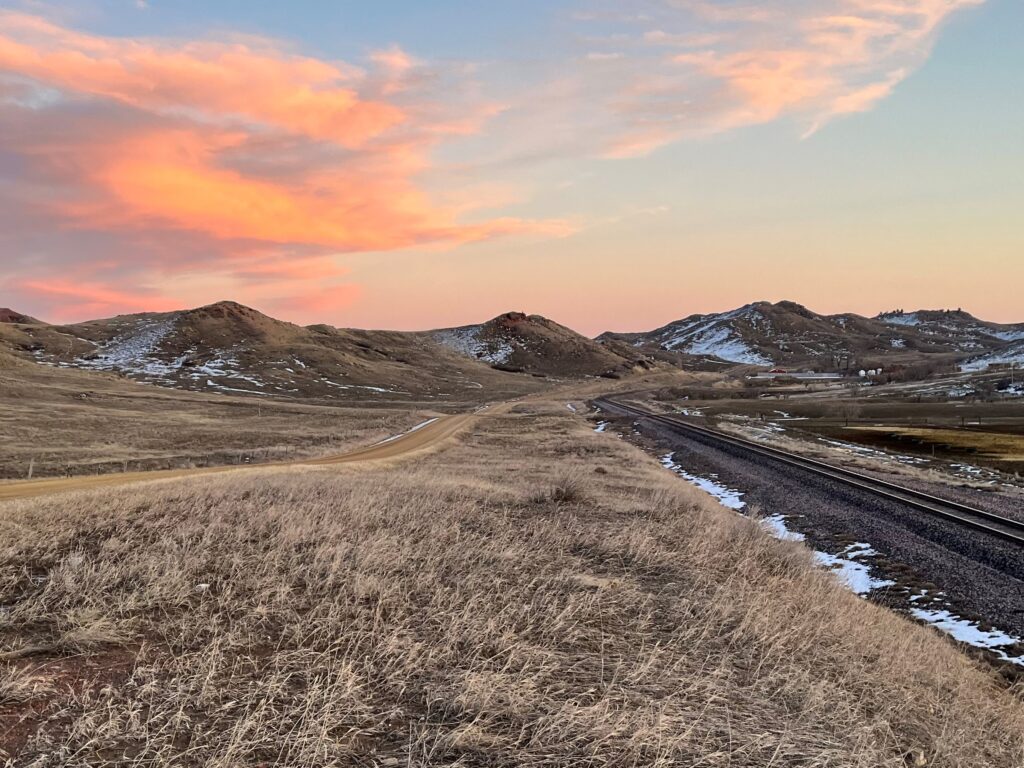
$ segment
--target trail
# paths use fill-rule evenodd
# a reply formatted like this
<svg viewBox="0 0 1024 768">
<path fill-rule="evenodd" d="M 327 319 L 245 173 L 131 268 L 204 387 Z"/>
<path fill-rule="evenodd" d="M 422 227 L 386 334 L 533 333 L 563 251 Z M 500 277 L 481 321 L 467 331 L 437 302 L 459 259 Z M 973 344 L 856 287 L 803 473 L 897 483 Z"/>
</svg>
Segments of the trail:
<svg viewBox="0 0 1024 768">
<path fill-rule="evenodd" d="M 271 467 L 339 465 L 399 459 L 430 449 L 444 442 L 477 418 L 477 413 L 439 417 L 422 427 L 376 444 L 334 456 L 254 465 L 209 467 L 188 469 L 145 471 L 63 478 L 56 478 L 0 483 L 0 501 L 29 498 L 71 491 L 120 486 L 149 481 L 251 470 Z"/>
</svg>

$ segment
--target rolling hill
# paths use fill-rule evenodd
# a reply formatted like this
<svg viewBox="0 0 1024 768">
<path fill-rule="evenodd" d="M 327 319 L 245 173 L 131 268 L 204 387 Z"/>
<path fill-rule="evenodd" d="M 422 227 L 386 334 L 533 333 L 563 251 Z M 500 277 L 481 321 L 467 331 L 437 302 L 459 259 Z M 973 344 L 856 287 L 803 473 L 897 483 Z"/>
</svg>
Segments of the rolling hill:
<svg viewBox="0 0 1024 768">
<path fill-rule="evenodd" d="M 482 324 L 432 331 L 429 335 L 440 344 L 466 357 L 485 362 L 498 369 L 548 376 L 570 377 L 584 375 L 618 375 L 637 367 L 648 368 L 649 364 L 644 354 L 637 349 L 627 349 L 625 354 L 621 354 L 542 316 L 510 312 Z"/>
<path fill-rule="evenodd" d="M 692 315 L 646 333 L 607 333 L 593 340 L 542 316 L 510 312 L 480 324 L 422 332 L 403 332 L 343 329 L 325 325 L 301 326 L 275 319 L 238 303 L 226 301 L 194 309 L 129 315 L 69 325 L 51 325 L 10 309 L 0 310 L 0 367 L 9 368 L 31 361 L 57 367 L 104 372 L 162 386 L 199 391 L 286 398 L 398 400 L 498 396 L 540 388 L 539 378 L 566 379 L 599 376 L 615 378 L 658 367 L 721 369 L 734 366 L 803 368 L 826 371 L 925 366 L 934 370 L 960 365 L 981 370 L 991 363 L 1024 362 L 1024 325 L 1003 325 L 982 321 L 963 311 L 895 311 L 868 318 L 853 314 L 821 315 L 793 302 L 757 302 L 727 312 Z"/>
<path fill-rule="evenodd" d="M 907 314 L 899 311 L 868 318 L 853 314 L 821 315 L 791 301 L 775 303 L 758 302 L 727 312 L 691 316 L 646 333 L 607 333 L 598 338 L 607 343 L 626 343 L 642 350 L 657 350 L 679 354 L 684 365 L 715 362 L 757 366 L 780 365 L 832 370 L 860 367 L 916 365 L 926 361 L 944 366 L 975 359 L 996 359 L 1013 348 L 1014 343 L 1024 339 L 1024 325 L 1003 325 L 981 321 L 963 311 L 920 311 Z"/>
<path fill-rule="evenodd" d="M 301 326 L 277 320 L 238 303 L 226 301 L 190 310 L 128 315 L 64 326 L 39 323 L 0 325 L 0 347 L 11 361 L 28 358 L 51 366 L 106 372 L 157 385 L 198 391 L 287 398 L 398 400 L 445 398 L 472 395 L 475 399 L 528 391 L 543 386 L 530 375 L 576 377 L 629 371 L 634 363 L 543 317 L 508 314 L 480 326 L 421 333 L 341 329 L 326 325 Z M 640 362 L 644 354 L 634 350 L 631 356 Z"/>
</svg>

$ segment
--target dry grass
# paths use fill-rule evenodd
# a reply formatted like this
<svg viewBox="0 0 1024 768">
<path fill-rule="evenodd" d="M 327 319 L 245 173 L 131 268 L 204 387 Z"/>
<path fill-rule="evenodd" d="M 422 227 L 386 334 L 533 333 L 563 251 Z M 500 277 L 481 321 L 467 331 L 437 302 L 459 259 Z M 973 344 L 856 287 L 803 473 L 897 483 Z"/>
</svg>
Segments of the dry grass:
<svg viewBox="0 0 1024 768">
<path fill-rule="evenodd" d="M 962 454 L 973 456 L 997 467 L 1001 464 L 1012 465 L 1024 464 L 1024 435 L 993 431 L 913 428 L 886 425 L 849 427 L 850 436 L 861 435 L 877 438 L 885 439 L 888 446 L 909 446 L 918 453 L 936 448 L 943 453 Z"/>
<path fill-rule="evenodd" d="M 13 371 L 0 371 L 0 479 L 24 479 L 31 472 L 34 477 L 58 476 L 267 462 L 334 454 L 397 434 L 426 419 L 436 406 L 389 408 L 318 405 L 250 397 L 231 397 L 182 392 L 137 384 L 105 375 L 58 370 L 27 363 Z"/>
<path fill-rule="evenodd" d="M 1024 704 L 938 635 L 848 594 L 813 566 L 807 549 L 773 540 L 752 523 L 715 506 L 622 441 L 594 434 L 560 402 L 490 417 L 449 450 L 391 469 L 274 470 L 8 504 L 0 508 L 0 649 L 46 646 L 52 650 L 8 662 L 0 676 L 0 746 L 17 753 L 8 766 L 455 766 L 901 766 L 922 758 L 935 766 L 1020 766 L 1024 756 Z M 573 477 L 585 479 L 579 503 L 537 502 L 538 489 L 558 489 Z"/>
</svg>

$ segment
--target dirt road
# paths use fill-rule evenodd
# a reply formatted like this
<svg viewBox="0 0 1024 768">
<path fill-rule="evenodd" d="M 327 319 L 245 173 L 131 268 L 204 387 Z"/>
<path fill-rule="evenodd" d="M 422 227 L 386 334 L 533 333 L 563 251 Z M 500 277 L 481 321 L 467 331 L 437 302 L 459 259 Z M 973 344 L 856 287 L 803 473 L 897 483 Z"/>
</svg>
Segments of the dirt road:
<svg viewBox="0 0 1024 768">
<path fill-rule="evenodd" d="M 64 478 L 54 478 L 0 483 L 0 501 L 36 497 L 60 492 L 118 486 L 146 481 L 284 466 L 318 466 L 390 460 L 401 458 L 432 448 L 453 436 L 477 417 L 476 413 L 439 417 L 413 430 L 380 443 L 335 456 L 286 462 L 277 462 L 257 465 L 229 466 L 98 475 Z"/>
</svg>

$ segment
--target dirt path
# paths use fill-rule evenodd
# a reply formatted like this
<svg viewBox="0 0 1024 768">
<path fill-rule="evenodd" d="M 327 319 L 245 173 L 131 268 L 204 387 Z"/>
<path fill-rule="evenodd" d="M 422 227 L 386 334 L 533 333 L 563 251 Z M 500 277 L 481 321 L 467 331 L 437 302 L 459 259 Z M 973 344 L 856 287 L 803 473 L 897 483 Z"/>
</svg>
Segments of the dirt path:
<svg viewBox="0 0 1024 768">
<path fill-rule="evenodd" d="M 418 428 L 380 443 L 335 456 L 255 465 L 229 466 L 98 475 L 64 478 L 54 478 L 0 483 L 0 501 L 36 497 L 60 492 L 118 486 L 141 482 L 270 467 L 297 466 L 318 466 L 390 460 L 401 458 L 432 448 L 453 436 L 477 417 L 475 413 L 440 417 Z"/>
</svg>

